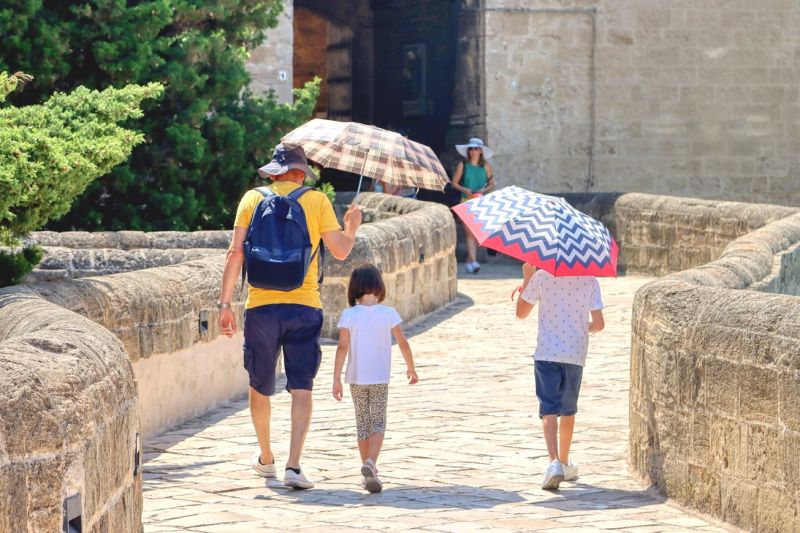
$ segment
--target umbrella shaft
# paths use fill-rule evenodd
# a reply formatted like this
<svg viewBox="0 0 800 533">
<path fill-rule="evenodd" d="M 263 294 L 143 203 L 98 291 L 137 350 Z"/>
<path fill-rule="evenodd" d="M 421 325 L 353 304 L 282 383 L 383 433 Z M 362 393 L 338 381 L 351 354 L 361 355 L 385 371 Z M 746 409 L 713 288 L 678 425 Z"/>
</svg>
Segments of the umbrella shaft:
<svg viewBox="0 0 800 533">
<path fill-rule="evenodd" d="M 360 193 L 361 188 L 363 179 L 363 175 L 366 164 L 369 154 L 369 150 L 367 150 L 367 153 L 362 164 L 362 168 L 360 173 L 358 185 L 355 197 L 354 198 L 352 203 L 355 204 Z"/>
</svg>

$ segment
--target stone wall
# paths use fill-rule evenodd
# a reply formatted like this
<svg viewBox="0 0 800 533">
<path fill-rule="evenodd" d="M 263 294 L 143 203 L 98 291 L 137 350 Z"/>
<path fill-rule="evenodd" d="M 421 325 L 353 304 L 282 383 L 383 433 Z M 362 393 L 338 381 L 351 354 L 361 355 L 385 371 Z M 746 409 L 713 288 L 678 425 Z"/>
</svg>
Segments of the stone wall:
<svg viewBox="0 0 800 533">
<path fill-rule="evenodd" d="M 142 431 L 145 436 L 193 416 L 247 390 L 247 378 L 241 367 L 241 334 L 232 339 L 219 337 L 216 303 L 219 293 L 224 255 L 230 239 L 229 231 L 205 231 L 201 232 L 97 232 L 34 233 L 30 240 L 44 246 L 47 260 L 31 276 L 38 280 L 73 278 L 57 282 L 34 283 L 27 288 L 54 303 L 101 324 L 121 340 L 132 362 L 139 388 Z M 338 337 L 336 323 L 346 304 L 346 288 L 352 268 L 367 261 L 383 269 L 389 301 L 409 321 L 455 299 L 454 221 L 447 207 L 381 194 L 363 193 L 359 198 L 365 221 L 358 233 L 354 250 L 344 263 L 327 256 L 324 265 L 325 280 L 320 290 L 325 310 L 324 336 Z M 342 193 L 340 201 L 351 202 L 353 194 Z M 235 303 L 241 325 L 242 301 Z M 144 265 L 156 265 L 161 267 L 138 270 Z M 343 211 L 343 202 L 336 203 L 337 211 Z M 105 274 L 126 270 L 134 271 L 110 275 Z M 243 297 L 237 288 L 235 296 Z"/>
<path fill-rule="evenodd" d="M 281 103 L 293 103 L 293 48 L 294 42 L 293 19 L 293 0 L 285 0 L 282 13 L 278 17 L 279 21 L 278 26 L 267 31 L 267 37 L 264 43 L 250 52 L 250 56 L 246 64 L 247 70 L 251 78 L 250 89 L 257 94 L 263 94 L 273 90 Z"/>
<path fill-rule="evenodd" d="M 76 494 L 80 496 L 79 513 L 82 531 L 141 531 L 141 475 L 135 469 L 139 451 L 137 440 L 139 430 L 136 387 L 130 361 L 121 342 L 107 330 L 79 315 L 44 300 L 33 291 L 17 288 L 0 290 L 0 495 L 0 531 L 62 531 L 64 500 Z"/>
<path fill-rule="evenodd" d="M 632 315 L 631 387 L 630 398 L 630 455 L 633 468 L 668 497 L 739 526 L 756 531 L 800 531 L 800 406 L 800 313 L 798 253 L 800 242 L 800 213 L 783 217 L 754 231 L 752 227 L 780 215 L 774 206 L 720 206 L 722 233 L 713 230 L 709 237 L 710 247 L 717 247 L 724 233 L 746 233 L 723 248 L 717 259 L 703 265 L 704 253 L 690 253 L 694 268 L 671 274 L 641 288 L 636 295 Z M 713 204 L 686 200 L 682 210 L 679 200 L 627 195 L 617 201 L 617 214 L 623 204 L 631 219 L 682 220 L 682 225 L 698 224 L 696 235 L 702 235 Z M 651 234 L 661 246 L 653 246 L 654 252 L 669 247 L 674 254 L 682 253 L 682 238 L 670 239 L 667 231 Z M 638 268 L 651 266 L 642 246 L 649 234 L 632 234 L 639 242 Z M 658 205 L 669 207 L 665 217 L 659 210 Z"/>
<path fill-rule="evenodd" d="M 486 0 L 482 11 L 485 21 L 485 92 L 487 143 L 497 151 L 493 164 L 499 184 L 515 184 L 539 191 L 632 191 L 800 206 L 800 131 L 799 68 L 796 58 L 800 4 L 779 0 L 757 2 L 632 0 Z"/>
</svg>

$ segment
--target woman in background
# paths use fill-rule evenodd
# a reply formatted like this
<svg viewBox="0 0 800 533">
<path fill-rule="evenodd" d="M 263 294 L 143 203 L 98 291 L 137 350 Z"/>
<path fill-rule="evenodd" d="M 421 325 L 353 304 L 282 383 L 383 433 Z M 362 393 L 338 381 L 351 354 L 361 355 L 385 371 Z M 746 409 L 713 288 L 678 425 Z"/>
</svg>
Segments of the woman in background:
<svg viewBox="0 0 800 533">
<path fill-rule="evenodd" d="M 452 180 L 452 187 L 461 192 L 461 203 L 472 198 L 489 192 L 495 188 L 491 166 L 487 160 L 493 156 L 493 151 L 478 138 L 471 138 L 467 144 L 456 145 L 457 152 L 465 159 L 459 162 Z M 481 265 L 475 260 L 478 246 L 476 240 L 469 230 L 465 230 L 467 253 L 465 265 L 467 273 L 478 273 Z"/>
</svg>

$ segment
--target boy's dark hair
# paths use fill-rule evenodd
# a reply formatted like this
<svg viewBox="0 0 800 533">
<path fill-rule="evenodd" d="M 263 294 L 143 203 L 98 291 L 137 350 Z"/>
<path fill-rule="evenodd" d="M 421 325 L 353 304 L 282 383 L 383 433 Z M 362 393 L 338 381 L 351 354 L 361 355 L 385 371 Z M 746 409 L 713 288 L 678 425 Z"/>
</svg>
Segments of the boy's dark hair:
<svg viewBox="0 0 800 533">
<path fill-rule="evenodd" d="M 385 299 L 386 292 L 385 287 L 380 271 L 373 265 L 369 264 L 365 264 L 353 270 L 351 274 L 348 289 L 348 301 L 350 306 L 356 305 L 356 300 L 367 294 L 373 294 L 377 296 L 380 303 Z"/>
</svg>

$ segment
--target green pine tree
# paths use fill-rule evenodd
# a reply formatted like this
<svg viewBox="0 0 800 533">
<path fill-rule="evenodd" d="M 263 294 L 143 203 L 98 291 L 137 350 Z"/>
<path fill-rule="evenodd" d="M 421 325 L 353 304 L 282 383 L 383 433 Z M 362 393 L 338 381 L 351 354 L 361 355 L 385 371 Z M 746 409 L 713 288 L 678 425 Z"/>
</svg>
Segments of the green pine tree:
<svg viewBox="0 0 800 533">
<path fill-rule="evenodd" d="M 96 89 L 157 81 L 165 84 L 165 98 L 144 105 L 145 116 L 135 126 L 143 131 L 148 142 L 135 148 L 130 159 L 90 185 L 68 214 L 52 227 L 56 229 L 163 229 L 184 230 L 230 227 L 240 195 L 255 182 L 256 168 L 265 163 L 282 134 L 308 119 L 312 112 L 320 89 L 317 82 L 296 91 L 294 105 L 279 104 L 273 96 L 257 97 L 245 90 L 250 80 L 245 68 L 248 51 L 264 41 L 266 29 L 276 26 L 282 0 L 102 0 L 67 2 L 58 0 L 8 0 L 0 10 L 0 70 L 24 70 L 37 78 L 26 91 L 14 97 L 15 103 L 38 103 L 54 90 L 67 91 L 81 85 Z"/>
<path fill-rule="evenodd" d="M 140 105 L 143 100 L 159 97 L 164 89 L 157 82 L 142 86 L 132 85 L 120 89 L 110 88 L 97 92 L 80 86 L 70 94 L 57 93 L 40 105 L 0 107 L 0 246 L 17 246 L 19 238 L 68 212 L 75 198 L 82 194 L 93 181 L 127 159 L 133 148 L 144 140 L 144 135 L 118 125 L 142 116 Z M 31 249 L 0 252 L 0 286 L 18 282 L 41 257 L 41 252 Z M 30 76 L 0 72 L 0 106 L 20 82 L 30 81 Z"/>
</svg>

